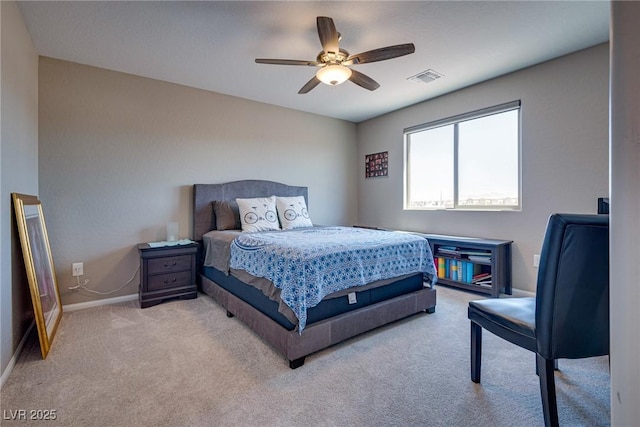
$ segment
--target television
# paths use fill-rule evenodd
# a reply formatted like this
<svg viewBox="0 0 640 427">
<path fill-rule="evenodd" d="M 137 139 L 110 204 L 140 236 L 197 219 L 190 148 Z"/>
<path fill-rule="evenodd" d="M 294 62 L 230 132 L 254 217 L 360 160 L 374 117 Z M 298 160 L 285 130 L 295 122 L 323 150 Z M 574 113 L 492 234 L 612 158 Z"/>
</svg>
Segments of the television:
<svg viewBox="0 0 640 427">
<path fill-rule="evenodd" d="M 596 199 L 598 200 L 597 207 L 597 213 L 600 214 L 609 214 L 609 198 L 601 198 L 603 197 Z"/>
</svg>

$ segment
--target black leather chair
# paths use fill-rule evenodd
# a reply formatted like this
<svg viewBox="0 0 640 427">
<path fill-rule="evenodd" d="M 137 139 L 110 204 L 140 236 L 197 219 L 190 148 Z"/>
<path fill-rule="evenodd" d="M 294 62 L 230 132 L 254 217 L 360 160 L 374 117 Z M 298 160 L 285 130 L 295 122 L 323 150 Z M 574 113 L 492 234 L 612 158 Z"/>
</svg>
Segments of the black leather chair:
<svg viewBox="0 0 640 427">
<path fill-rule="evenodd" d="M 554 369 L 557 359 L 565 358 L 572 359 L 609 355 L 609 215 L 554 214 L 549 219 L 541 253 L 537 282 L 536 296 L 529 298 L 508 298 L 471 301 L 468 307 L 468 317 L 471 321 L 471 380 L 480 383 L 482 336 L 483 328 L 508 341 L 536 353 L 536 370 L 539 376 L 545 426 L 559 426 L 554 378 Z"/>
</svg>

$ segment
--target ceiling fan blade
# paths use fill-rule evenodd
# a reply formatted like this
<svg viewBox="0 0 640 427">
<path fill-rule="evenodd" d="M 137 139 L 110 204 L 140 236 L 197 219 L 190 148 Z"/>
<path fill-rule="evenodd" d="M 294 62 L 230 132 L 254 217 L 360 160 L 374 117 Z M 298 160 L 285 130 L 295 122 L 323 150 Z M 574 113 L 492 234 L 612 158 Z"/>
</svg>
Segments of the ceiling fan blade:
<svg viewBox="0 0 640 427">
<path fill-rule="evenodd" d="M 371 91 L 375 90 L 381 86 L 374 80 L 362 73 L 352 69 L 352 73 L 349 79 L 352 82 L 362 87 Z"/>
<path fill-rule="evenodd" d="M 277 59 L 255 59 L 256 63 L 266 64 L 281 65 L 293 65 L 312 66 L 316 66 L 320 65 L 317 61 L 301 60 Z"/>
<path fill-rule="evenodd" d="M 331 17 L 326 17 L 319 16 L 317 19 L 317 28 L 320 41 L 324 51 L 326 53 L 332 52 L 337 53 L 339 50 L 338 38 L 338 34 L 335 27 L 334 22 Z"/>
<path fill-rule="evenodd" d="M 358 64 L 375 62 L 394 58 L 414 53 L 415 51 L 415 46 L 411 43 L 403 44 L 385 47 L 357 54 L 349 56 L 342 64 L 345 65 L 356 65 Z"/>
<path fill-rule="evenodd" d="M 314 77 L 310 80 L 299 90 L 298 94 L 305 94 L 307 93 L 317 86 L 321 81 L 314 75 Z"/>
</svg>

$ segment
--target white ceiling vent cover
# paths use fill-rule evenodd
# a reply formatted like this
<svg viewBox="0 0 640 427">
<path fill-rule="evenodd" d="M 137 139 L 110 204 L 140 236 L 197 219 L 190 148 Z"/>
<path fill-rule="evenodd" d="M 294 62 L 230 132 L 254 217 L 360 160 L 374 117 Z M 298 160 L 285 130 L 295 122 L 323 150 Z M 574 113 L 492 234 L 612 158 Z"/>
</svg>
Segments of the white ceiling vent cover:
<svg viewBox="0 0 640 427">
<path fill-rule="evenodd" d="M 407 80 L 416 82 L 429 83 L 440 78 L 444 76 L 432 69 L 427 70 L 410 77 Z"/>
</svg>

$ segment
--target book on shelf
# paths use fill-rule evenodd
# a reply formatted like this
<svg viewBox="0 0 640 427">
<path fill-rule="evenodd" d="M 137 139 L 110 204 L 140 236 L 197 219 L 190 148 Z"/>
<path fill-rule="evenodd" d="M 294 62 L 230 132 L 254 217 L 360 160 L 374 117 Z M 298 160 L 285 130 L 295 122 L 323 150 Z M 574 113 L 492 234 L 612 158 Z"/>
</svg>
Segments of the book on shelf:
<svg viewBox="0 0 640 427">
<path fill-rule="evenodd" d="M 479 250 L 468 250 L 464 249 L 459 251 L 460 254 L 470 256 L 491 256 L 491 251 Z"/>
<path fill-rule="evenodd" d="M 446 268 L 445 270 L 446 263 L 444 258 L 440 257 L 434 257 L 434 262 L 436 269 L 438 278 L 445 278 L 446 276 Z"/>
<path fill-rule="evenodd" d="M 492 286 L 492 281 L 490 280 L 486 281 L 484 281 L 475 283 L 475 285 L 476 285 L 487 288 L 491 288 Z"/>
<path fill-rule="evenodd" d="M 469 255 L 467 258 L 470 260 L 468 261 L 477 262 L 485 262 L 483 263 L 490 262 L 491 260 L 491 255 L 489 254 L 487 255 Z"/>
</svg>

